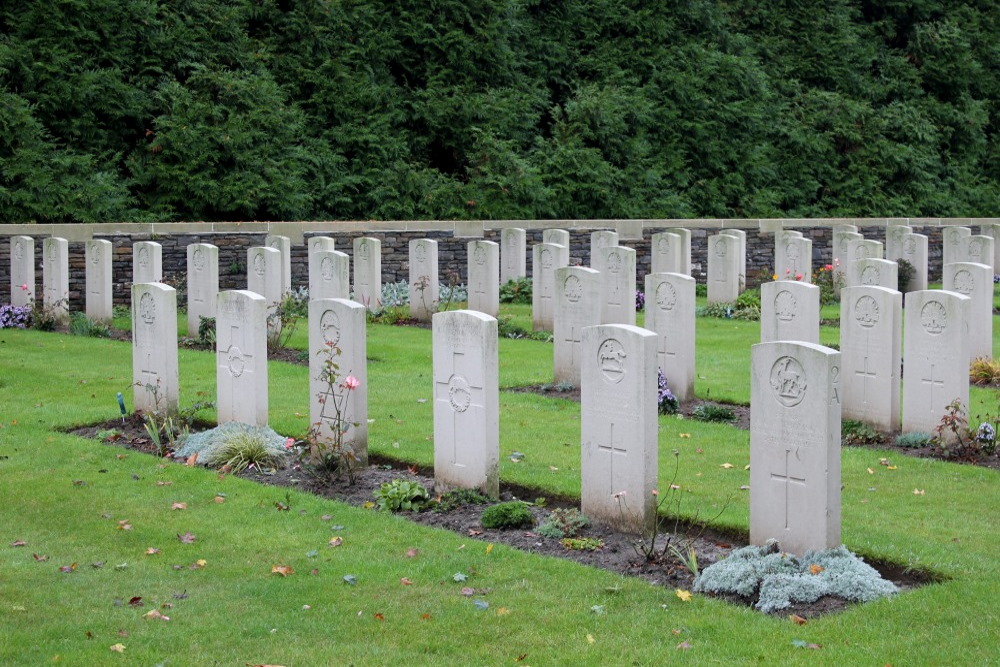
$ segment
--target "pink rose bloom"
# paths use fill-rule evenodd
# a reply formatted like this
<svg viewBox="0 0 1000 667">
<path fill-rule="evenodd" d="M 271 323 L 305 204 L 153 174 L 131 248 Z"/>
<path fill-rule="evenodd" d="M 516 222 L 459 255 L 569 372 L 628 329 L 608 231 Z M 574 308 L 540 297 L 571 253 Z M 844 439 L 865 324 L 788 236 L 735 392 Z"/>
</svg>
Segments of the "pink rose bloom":
<svg viewBox="0 0 1000 667">
<path fill-rule="evenodd" d="M 795 277 L 796 280 L 800 280 L 803 278 L 803 274 L 801 273 L 797 273 Z"/>
<path fill-rule="evenodd" d="M 286 450 L 290 450 L 294 445 L 295 442 L 293 438 L 289 437 L 290 438 L 287 438 L 285 442 L 285 446 Z"/>
<path fill-rule="evenodd" d="M 830 264 L 828 264 L 823 268 L 827 271 L 831 271 L 833 270 L 833 266 Z"/>
<path fill-rule="evenodd" d="M 785 273 L 786 275 L 790 273 L 790 268 L 786 268 Z"/>
<path fill-rule="evenodd" d="M 23 284 L 19 287 L 23 290 L 21 291 L 28 291 L 28 286 L 25 282 L 25 284 Z"/>
<path fill-rule="evenodd" d="M 347 389 L 352 390 L 357 389 L 360 385 L 360 381 L 355 377 L 349 374 L 345 379 L 343 384 Z"/>
</svg>

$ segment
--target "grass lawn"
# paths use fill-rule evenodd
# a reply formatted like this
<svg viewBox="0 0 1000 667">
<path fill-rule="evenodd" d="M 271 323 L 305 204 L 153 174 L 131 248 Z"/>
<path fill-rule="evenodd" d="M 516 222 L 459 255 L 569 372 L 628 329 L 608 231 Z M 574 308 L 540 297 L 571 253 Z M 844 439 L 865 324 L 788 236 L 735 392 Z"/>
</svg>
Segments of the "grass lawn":
<svg viewBox="0 0 1000 667">
<path fill-rule="evenodd" d="M 684 603 L 671 590 L 565 561 L 487 545 L 476 540 L 308 495 L 269 488 L 200 468 L 189 468 L 64 434 L 61 429 L 115 417 L 118 390 L 130 400 L 130 347 L 125 343 L 29 331 L 2 330 L 0 342 L 0 664 L 136 664 L 515 664 L 663 664 L 669 661 L 734 664 L 984 664 L 1000 660 L 998 638 L 1000 472 L 852 447 L 843 451 L 843 540 L 852 551 L 939 573 L 946 581 L 801 625 L 698 596 Z M 371 325 L 368 330 L 370 450 L 402 461 L 432 464 L 431 365 L 430 330 Z M 659 441 L 661 492 L 669 482 L 678 449 L 684 514 L 706 517 L 725 507 L 717 525 L 747 532 L 749 433 L 727 426 L 661 416 Z M 537 488 L 539 494 L 579 496 L 580 405 L 564 399 L 501 392 L 501 480 Z M 744 403 L 749 399 L 749 349 L 760 334 L 756 323 L 698 318 L 698 396 Z M 308 427 L 307 370 L 274 361 L 269 367 L 271 425 L 282 434 L 299 435 Z M 500 340 L 501 387 L 551 382 L 552 347 L 543 341 Z M 215 396 L 214 354 L 180 350 L 181 404 Z M 996 390 L 972 388 L 972 413 L 995 412 L 1000 398 Z M 515 321 L 530 329 L 528 307 L 505 307 Z M 837 329 L 823 328 L 822 341 L 837 342 Z M 819 644 L 820 650 L 795 648 L 793 639 Z M 305 347 L 305 327 L 292 338 L 292 346 Z M 294 568 L 291 576 L 271 574 L 277 564 Z M 153 608 L 171 620 L 144 619 Z M 879 465 L 879 457 L 891 457 L 895 470 Z M 508 457 L 514 449 L 526 455 L 518 464 Z M 459 592 L 464 585 L 478 590 L 470 599 Z M 345 540 L 339 548 L 326 545 L 337 534 Z M 275 502 L 288 500 L 291 511 L 277 511 Z M 189 531 L 193 544 L 177 539 Z M 128 605 L 137 596 L 145 606 Z"/>
</svg>

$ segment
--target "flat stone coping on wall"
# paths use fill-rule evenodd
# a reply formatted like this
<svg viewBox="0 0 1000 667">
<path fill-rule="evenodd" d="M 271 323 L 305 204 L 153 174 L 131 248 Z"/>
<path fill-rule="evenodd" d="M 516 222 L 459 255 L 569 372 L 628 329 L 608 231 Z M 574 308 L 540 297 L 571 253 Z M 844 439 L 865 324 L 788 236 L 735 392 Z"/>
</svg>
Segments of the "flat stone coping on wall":
<svg viewBox="0 0 1000 667">
<path fill-rule="evenodd" d="M 228 233 L 240 232 L 275 234 L 289 237 L 294 245 L 304 244 L 304 234 L 318 234 L 331 232 L 350 233 L 421 231 L 451 232 L 457 238 L 483 238 L 485 230 L 498 230 L 509 227 L 532 229 L 557 228 L 570 230 L 613 229 L 618 232 L 621 240 L 638 240 L 643 238 L 645 229 L 681 228 L 704 229 L 720 229 L 731 228 L 756 229 L 769 234 L 781 229 L 804 227 L 819 227 L 849 224 L 865 228 L 904 225 L 917 227 L 968 226 L 1000 224 L 1000 218 L 782 218 L 776 219 L 638 219 L 624 220 L 604 219 L 580 220 L 398 221 L 237 222 L 96 223 L 92 224 L 0 224 L 0 236 L 26 235 L 36 237 L 57 236 L 72 241 L 83 241 L 102 235 L 128 235 L 138 239 L 153 238 L 159 235 Z"/>
</svg>

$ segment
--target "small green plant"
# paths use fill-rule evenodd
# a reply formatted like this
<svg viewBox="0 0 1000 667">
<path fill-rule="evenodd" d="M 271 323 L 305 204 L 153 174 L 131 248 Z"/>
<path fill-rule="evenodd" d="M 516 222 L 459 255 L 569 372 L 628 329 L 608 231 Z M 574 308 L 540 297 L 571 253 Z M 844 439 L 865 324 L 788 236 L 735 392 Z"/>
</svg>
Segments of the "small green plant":
<svg viewBox="0 0 1000 667">
<path fill-rule="evenodd" d="M 576 508 L 556 508 L 550 514 L 537 528 L 537 532 L 546 537 L 558 539 L 576 537 L 582 529 L 589 525 L 589 521 L 585 515 Z"/>
<path fill-rule="evenodd" d="M 842 445 L 866 445 L 879 444 L 885 442 L 886 438 L 883 434 L 868 424 L 855 420 L 844 420 L 842 423 Z"/>
<path fill-rule="evenodd" d="M 285 348 L 295 331 L 300 320 L 307 316 L 308 302 L 308 291 L 301 289 L 285 294 L 267 318 L 267 350 L 271 352 Z"/>
<path fill-rule="evenodd" d="M 69 331 L 71 335 L 92 337 L 99 338 L 109 338 L 111 335 L 111 328 L 107 323 L 87 318 L 82 312 L 72 312 L 70 315 Z"/>
<path fill-rule="evenodd" d="M 214 403 L 210 401 L 197 402 L 172 414 L 160 408 L 159 380 L 156 385 L 146 384 L 146 389 L 152 393 L 154 401 L 154 409 L 143 413 L 144 427 L 159 457 L 167 456 L 179 447 L 188 436 L 196 418 L 197 413 L 204 409 L 214 408 Z"/>
<path fill-rule="evenodd" d="M 897 265 L 897 289 L 904 294 L 907 293 L 910 282 L 916 275 L 916 269 L 908 260 L 901 258 L 896 259 Z"/>
<path fill-rule="evenodd" d="M 394 512 L 403 511 L 419 511 L 431 500 L 427 489 L 417 482 L 399 479 L 390 482 L 383 483 L 378 490 L 373 492 L 379 510 Z"/>
<path fill-rule="evenodd" d="M 707 284 L 697 283 L 695 287 L 696 296 L 701 297 L 707 297 Z"/>
<path fill-rule="evenodd" d="M 547 342 L 552 341 L 552 334 L 544 331 L 529 331 L 514 322 L 513 317 L 509 315 L 501 315 L 497 318 L 498 324 L 498 337 L 503 338 L 537 340 Z"/>
<path fill-rule="evenodd" d="M 699 574 L 699 564 L 696 551 L 693 545 L 687 545 L 686 551 L 679 548 L 674 544 L 670 544 L 669 547 L 671 552 L 674 556 L 696 578 Z"/>
<path fill-rule="evenodd" d="M 1000 359 L 993 359 L 986 357 L 976 357 L 970 365 L 970 381 L 977 385 L 983 386 L 1000 384 Z"/>
<path fill-rule="evenodd" d="M 200 316 L 197 337 L 197 342 L 202 345 L 212 348 L 214 348 L 216 343 L 216 318 L 212 318 Z"/>
<path fill-rule="evenodd" d="M 844 273 L 838 268 L 840 267 L 839 260 L 835 260 L 833 264 L 827 264 L 817 269 L 813 274 L 812 283 L 820 288 L 820 301 L 821 305 L 830 305 L 839 301 L 840 289 L 844 287 L 845 280 Z"/>
<path fill-rule="evenodd" d="M 31 314 L 32 325 L 34 329 L 42 331 L 54 331 L 60 323 L 64 322 L 67 318 L 67 309 L 68 299 L 63 298 L 51 304 L 33 304 Z"/>
<path fill-rule="evenodd" d="M 996 431 L 1000 421 L 1000 416 L 991 417 L 970 429 L 966 410 L 960 401 L 955 400 L 946 407 L 946 411 L 936 427 L 931 440 L 932 446 L 941 451 L 945 457 L 969 460 L 973 460 L 983 455 L 992 455 L 997 449 Z"/>
<path fill-rule="evenodd" d="M 239 473 L 252 465 L 259 469 L 266 468 L 277 468 L 283 461 L 283 455 L 270 447 L 268 441 L 261 432 L 248 430 L 231 434 L 218 446 L 206 452 L 205 464 L 214 468 L 225 468 L 234 473 Z"/>
<path fill-rule="evenodd" d="M 490 498 L 473 489 L 455 489 L 440 496 L 433 504 L 432 511 L 438 513 L 443 513 L 451 511 L 465 505 L 480 504 L 486 504 L 490 502 Z"/>
<path fill-rule="evenodd" d="M 123 435 L 121 431 L 115 428 L 105 429 L 101 430 L 96 433 L 96 438 L 101 441 L 108 442 L 114 442 L 120 439 Z"/>
<path fill-rule="evenodd" d="M 566 548 L 570 550 L 583 551 L 596 551 L 604 547 L 604 541 L 598 538 L 585 537 L 583 538 L 565 538 L 561 540 L 561 544 Z"/>
<path fill-rule="evenodd" d="M 531 527 L 534 523 L 533 517 L 526 504 L 519 501 L 512 501 L 497 504 L 487 508 L 482 514 L 481 521 L 484 528 L 491 529 L 502 529 L 525 528 Z"/>
<path fill-rule="evenodd" d="M 910 448 L 920 448 L 930 446 L 932 439 L 932 435 L 924 432 L 912 432 L 900 434 L 895 441 L 896 446 Z"/>
<path fill-rule="evenodd" d="M 532 302 L 532 278 L 523 277 L 515 280 L 509 280 L 500 286 L 499 299 L 501 303 L 506 303 L 529 304 Z"/>
<path fill-rule="evenodd" d="M 692 418 L 699 421 L 709 422 L 730 423 L 736 420 L 735 411 L 731 408 L 723 405 L 709 404 L 703 404 L 694 408 L 691 413 Z"/>
</svg>

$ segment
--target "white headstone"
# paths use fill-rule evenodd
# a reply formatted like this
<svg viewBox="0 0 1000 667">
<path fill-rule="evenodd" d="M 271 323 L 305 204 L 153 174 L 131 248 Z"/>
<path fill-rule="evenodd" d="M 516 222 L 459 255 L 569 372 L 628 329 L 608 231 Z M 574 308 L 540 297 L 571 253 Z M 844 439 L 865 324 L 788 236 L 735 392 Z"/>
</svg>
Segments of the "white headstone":
<svg viewBox="0 0 1000 667">
<path fill-rule="evenodd" d="M 568 264 L 562 261 L 565 255 L 563 246 L 545 243 L 532 246 L 532 320 L 533 330 L 552 331 L 555 303 L 555 270 Z"/>
<path fill-rule="evenodd" d="M 162 281 L 162 247 L 160 243 L 149 241 L 133 243 L 133 283 L 150 283 Z"/>
<path fill-rule="evenodd" d="M 435 491 L 439 493 L 458 488 L 478 489 L 491 497 L 499 496 L 499 414 L 497 324 L 496 319 L 480 312 L 461 310 L 435 313 L 432 319 L 434 404 L 434 461 Z"/>
<path fill-rule="evenodd" d="M 1000 224 L 992 223 L 994 224 L 985 224 L 981 226 L 981 234 L 983 235 L 990 236 L 993 240 L 994 257 L 992 264 L 996 274 L 1000 269 Z"/>
<path fill-rule="evenodd" d="M 187 326 L 188 336 L 193 337 L 198 334 L 202 318 L 216 318 L 216 308 L 219 285 L 218 247 L 212 244 L 198 243 L 188 245 L 186 250 L 187 262 Z"/>
<path fill-rule="evenodd" d="M 722 229 L 719 234 L 734 236 L 740 240 L 738 252 L 739 256 L 740 292 L 742 292 L 746 284 L 747 264 L 746 260 L 747 252 L 746 232 L 740 229 Z"/>
<path fill-rule="evenodd" d="M 87 318 L 97 321 L 110 321 L 113 316 L 112 267 L 112 255 L 113 251 L 111 242 L 106 240 L 90 239 L 85 246 L 85 278 L 86 286 L 85 311 Z"/>
<path fill-rule="evenodd" d="M 821 289 L 817 286 L 796 281 L 776 281 L 761 284 L 761 313 L 760 318 L 761 342 L 794 341 L 819 344 L 820 297 Z"/>
<path fill-rule="evenodd" d="M 671 232 L 680 237 L 681 242 L 680 257 L 680 265 L 676 272 L 685 275 L 692 275 L 691 244 L 691 230 L 684 228 L 673 228 Z"/>
<path fill-rule="evenodd" d="M 232 421 L 264 427 L 268 422 L 267 322 L 267 303 L 264 297 L 254 292 L 241 290 L 219 292 L 217 302 L 217 328 L 216 338 L 217 360 L 217 420 L 220 424 Z"/>
<path fill-rule="evenodd" d="M 645 316 L 645 328 L 657 334 L 657 365 L 663 371 L 669 389 L 681 402 L 694 397 L 695 363 L 695 308 L 696 282 L 694 278 L 676 273 L 652 273 L 645 276 L 646 301 Z"/>
<path fill-rule="evenodd" d="M 617 232 L 608 230 L 600 230 L 591 233 L 590 262 L 590 268 L 600 271 L 604 271 L 604 267 L 601 263 L 603 258 L 602 251 L 606 248 L 618 245 L 619 237 Z"/>
<path fill-rule="evenodd" d="M 526 231 L 521 228 L 504 228 L 501 232 L 501 283 L 504 283 L 526 277 Z"/>
<path fill-rule="evenodd" d="M 867 258 L 852 261 L 849 266 L 847 286 L 879 286 L 888 288 L 894 291 L 898 289 L 898 265 L 895 261 L 873 258 Z"/>
<path fill-rule="evenodd" d="M 902 296 L 900 292 L 885 287 L 863 285 L 843 289 L 841 293 L 840 346 L 842 356 L 843 400 L 843 418 L 862 421 L 884 431 L 897 431 L 900 426 L 900 384 L 902 312 Z"/>
<path fill-rule="evenodd" d="M 636 321 L 636 253 L 634 249 L 621 246 L 611 246 L 601 251 L 602 257 L 601 263 L 606 268 L 601 274 L 601 324 L 621 324 L 634 325 Z"/>
<path fill-rule="evenodd" d="M 907 433 L 916 431 L 933 434 L 948 405 L 957 398 L 967 409 L 969 393 L 969 348 L 966 324 L 970 316 L 971 299 L 961 294 L 942 290 L 927 290 L 907 293 L 904 314 L 903 373 L 903 401 L 902 430 Z"/>
<path fill-rule="evenodd" d="M 763 546 L 770 539 L 778 540 L 781 550 L 801 556 L 807 551 L 828 549 L 840 546 L 841 510 L 841 447 L 840 352 L 818 345 L 794 342 L 773 342 L 754 345 L 751 350 L 750 506 L 750 543 Z"/>
<path fill-rule="evenodd" d="M 651 236 L 651 273 L 675 273 L 687 275 L 680 270 L 682 263 L 683 238 L 678 234 L 671 232 L 662 232 Z"/>
<path fill-rule="evenodd" d="M 841 229 L 846 226 L 842 225 L 834 228 L 832 235 L 832 252 L 834 271 L 834 284 L 846 285 L 846 273 L 849 262 L 853 260 L 848 244 L 853 241 L 859 241 L 864 239 L 863 235 L 854 231 Z"/>
<path fill-rule="evenodd" d="M 558 245 L 562 247 L 562 253 L 560 266 L 565 266 L 569 264 L 570 246 L 570 234 L 566 230 L 550 228 L 543 230 L 543 243 Z"/>
<path fill-rule="evenodd" d="M 291 291 L 292 287 L 291 278 L 291 243 L 289 238 L 281 235 L 265 235 L 264 246 L 277 250 L 280 254 L 279 267 L 280 265 L 281 295 L 283 296 Z"/>
<path fill-rule="evenodd" d="M 962 253 L 962 240 L 968 238 L 972 232 L 970 228 L 958 226 L 947 226 L 942 231 L 942 266 L 946 264 L 952 263 L 964 260 Z"/>
<path fill-rule="evenodd" d="M 906 287 L 906 292 L 927 290 L 928 281 L 928 240 L 926 236 L 918 234 L 907 234 L 902 237 L 900 243 L 900 259 L 905 260 L 913 266 L 915 272 Z"/>
<path fill-rule="evenodd" d="M 277 335 L 282 330 L 278 310 L 283 297 L 281 271 L 281 255 L 279 250 L 273 248 L 259 246 L 248 248 L 248 290 L 258 294 L 264 297 L 267 305 L 267 321 L 269 335 Z"/>
<path fill-rule="evenodd" d="M 307 242 L 307 254 L 310 255 L 314 252 L 320 250 L 332 251 L 336 249 L 335 244 L 335 238 L 324 236 L 315 236 L 309 238 Z"/>
<path fill-rule="evenodd" d="M 984 235 L 971 235 L 961 240 L 960 253 L 961 258 L 959 261 L 975 263 L 987 265 L 992 273 L 995 273 L 994 258 L 994 241 L 992 236 Z"/>
<path fill-rule="evenodd" d="M 797 236 L 786 232 L 779 234 L 776 243 L 776 254 L 775 273 L 779 280 L 787 280 L 811 283 L 812 271 L 812 240 L 803 237 L 800 233 L 796 232 Z"/>
<path fill-rule="evenodd" d="M 50 310 L 57 320 L 64 321 L 68 318 L 69 280 L 68 243 L 66 239 L 55 237 L 48 237 L 43 240 L 43 305 Z"/>
<path fill-rule="evenodd" d="M 994 286 L 992 269 L 988 265 L 968 262 L 957 262 L 943 266 L 943 289 L 958 293 L 970 298 L 968 317 L 966 324 L 969 356 L 970 360 L 980 357 L 992 358 L 992 344 L 993 302 Z"/>
<path fill-rule="evenodd" d="M 847 263 L 861 259 L 871 258 L 875 258 L 879 259 L 883 258 L 883 245 L 881 242 L 862 238 L 849 240 L 847 244 Z"/>
<path fill-rule="evenodd" d="M 573 266 L 556 269 L 555 282 L 557 295 L 556 299 L 553 330 L 554 338 L 554 381 L 570 383 L 575 387 L 581 387 L 582 330 L 586 327 L 600 324 L 601 282 L 601 275 L 599 271 L 589 268 Z"/>
<path fill-rule="evenodd" d="M 438 246 L 437 241 L 430 239 L 416 239 L 409 241 L 408 245 L 409 259 L 409 303 L 411 317 L 421 321 L 430 321 L 432 315 L 437 312 L 439 301 L 439 279 Z"/>
<path fill-rule="evenodd" d="M 11 274 L 11 304 L 15 306 L 33 306 L 35 302 L 35 290 L 36 284 L 35 273 L 34 238 L 26 236 L 13 236 L 10 240 Z"/>
<path fill-rule="evenodd" d="M 336 443 L 336 437 L 340 432 L 342 451 L 351 457 L 352 464 L 365 467 L 368 462 L 368 385 L 366 351 L 366 309 L 356 302 L 337 298 L 311 299 L 309 307 L 310 422 L 313 426 L 315 435 L 332 448 Z"/>
<path fill-rule="evenodd" d="M 468 302 L 468 309 L 496 317 L 499 312 L 500 257 L 500 245 L 492 241 L 480 240 L 468 242 L 467 249 Z"/>
<path fill-rule="evenodd" d="M 734 236 L 720 235 L 708 236 L 708 274 L 707 299 L 708 303 L 728 303 L 735 302 L 739 294 L 740 285 L 738 248 L 740 242 Z"/>
<path fill-rule="evenodd" d="M 890 225 L 886 230 L 885 253 L 885 258 L 894 261 L 902 257 L 902 243 L 904 238 L 909 234 L 913 233 L 913 228 L 906 225 Z"/>
<path fill-rule="evenodd" d="M 353 244 L 354 258 L 354 300 L 364 305 L 368 310 L 373 311 L 381 308 L 381 241 L 375 238 L 363 237 L 354 240 Z"/>
<path fill-rule="evenodd" d="M 630 533 L 641 533 L 656 520 L 656 501 L 653 491 L 657 489 L 657 429 L 656 334 L 634 326 L 613 324 L 590 327 L 583 330 L 583 355 L 581 397 L 581 511 L 594 521 Z"/>
<path fill-rule="evenodd" d="M 350 257 L 345 253 L 334 250 L 318 249 L 309 255 L 309 291 L 310 299 L 347 298 L 350 294 Z"/>
<path fill-rule="evenodd" d="M 168 414 L 177 413 L 179 388 L 177 339 L 176 289 L 160 283 L 133 283 L 131 290 L 132 318 L 132 345 L 133 401 L 135 410 Z"/>
</svg>

